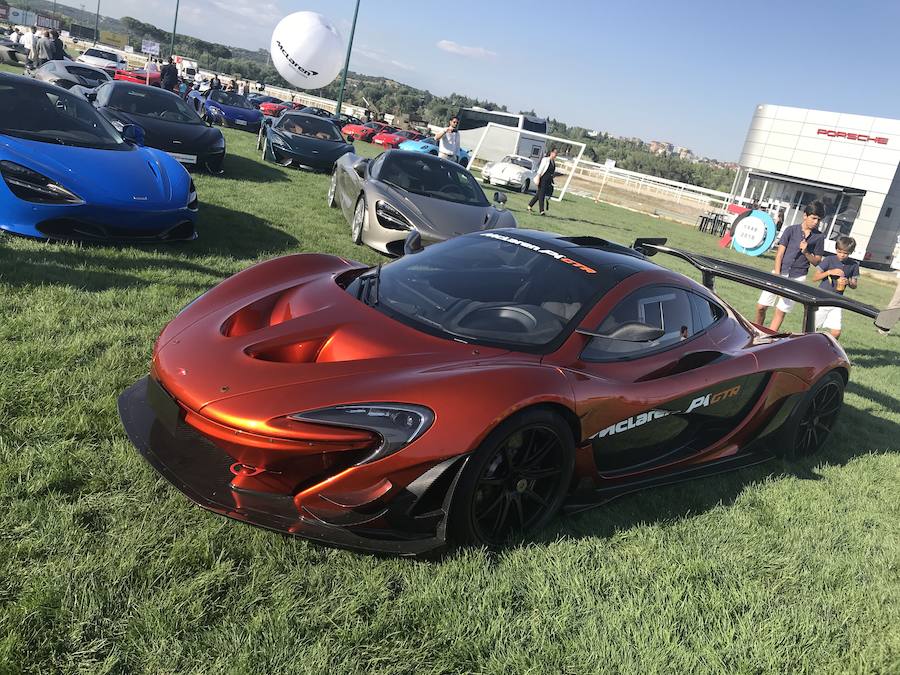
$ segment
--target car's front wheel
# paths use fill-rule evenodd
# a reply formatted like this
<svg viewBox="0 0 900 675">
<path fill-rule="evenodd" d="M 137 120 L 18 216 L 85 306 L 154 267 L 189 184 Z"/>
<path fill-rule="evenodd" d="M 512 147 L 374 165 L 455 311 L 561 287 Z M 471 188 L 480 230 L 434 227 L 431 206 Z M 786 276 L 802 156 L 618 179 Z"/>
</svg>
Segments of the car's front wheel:
<svg viewBox="0 0 900 675">
<path fill-rule="evenodd" d="M 366 202 L 364 195 L 360 195 L 355 207 L 353 219 L 351 225 L 351 238 L 353 242 L 359 246 L 362 242 L 362 235 L 368 218 L 368 214 Z"/>
<path fill-rule="evenodd" d="M 798 459 L 809 456 L 820 450 L 830 435 L 843 404 L 845 383 L 843 378 L 838 372 L 832 371 L 821 378 L 808 390 L 791 415 L 782 427 L 776 439 L 776 450 L 779 455 L 789 459 Z"/>
<path fill-rule="evenodd" d="M 500 546 L 511 538 L 537 530 L 547 524 L 558 511 L 568 490 L 575 464 L 575 442 L 569 424 L 549 410 L 537 408 L 517 414 L 503 422 L 488 436 L 471 457 L 457 487 L 451 508 L 451 526 L 454 538 L 461 544 Z"/>
<path fill-rule="evenodd" d="M 263 126 L 261 123 L 260 128 L 258 133 L 257 150 L 261 152 L 263 145 L 263 137 L 264 139 L 263 130 Z"/>
<path fill-rule="evenodd" d="M 332 174 L 327 195 L 327 205 L 331 208 L 337 207 L 336 191 L 337 189 L 337 174 L 338 170 L 336 167 L 332 173 Z"/>
</svg>

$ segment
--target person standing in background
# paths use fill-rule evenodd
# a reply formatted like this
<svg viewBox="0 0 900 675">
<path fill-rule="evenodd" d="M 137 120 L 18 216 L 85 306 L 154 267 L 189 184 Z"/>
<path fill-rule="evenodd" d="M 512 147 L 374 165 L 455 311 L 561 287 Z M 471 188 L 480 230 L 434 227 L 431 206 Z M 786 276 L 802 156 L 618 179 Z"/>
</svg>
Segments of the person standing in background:
<svg viewBox="0 0 900 675">
<path fill-rule="evenodd" d="M 52 60 L 64 60 L 67 56 L 63 43 L 59 36 L 59 34 L 56 30 L 52 30 L 50 34 L 53 54 L 52 56 Z"/>
<path fill-rule="evenodd" d="M 817 227 L 825 213 L 824 206 L 821 201 L 816 200 L 808 204 L 804 210 L 804 218 L 802 222 L 785 228 L 777 248 L 773 273 L 796 281 L 805 282 L 810 265 L 818 265 L 823 257 L 825 236 Z M 785 315 L 793 309 L 794 301 L 776 295 L 768 291 L 763 291 L 758 299 L 755 323 L 760 326 L 764 324 L 768 308 L 775 305 L 775 312 L 768 329 L 777 332 L 780 328 Z"/>
<path fill-rule="evenodd" d="M 897 271 L 897 277 L 898 281 L 892 298 L 885 311 L 895 310 L 894 316 L 886 321 L 880 315 L 876 322 L 876 326 L 879 332 L 883 335 L 887 335 L 891 330 L 900 318 L 900 271 Z M 883 323 L 877 323 L 880 318 Z"/>
<path fill-rule="evenodd" d="M 177 91 L 178 85 L 178 75 L 176 66 L 175 66 L 172 58 L 170 55 L 167 62 L 160 70 L 160 86 L 167 91 Z"/>
<path fill-rule="evenodd" d="M 456 161 L 459 154 L 460 146 L 460 141 L 458 129 L 459 119 L 455 116 L 450 119 L 448 126 L 443 130 L 435 135 L 435 139 L 439 144 L 439 157 L 453 161 Z"/>
<path fill-rule="evenodd" d="M 19 43 L 22 36 L 18 28 L 16 26 L 9 35 L 9 39 L 14 43 Z"/>
<path fill-rule="evenodd" d="M 528 211 L 533 212 L 533 207 L 536 202 L 539 206 L 539 215 L 545 215 L 546 210 L 545 205 L 546 195 L 552 183 L 553 177 L 555 173 L 555 159 L 557 155 L 557 149 L 553 148 L 549 152 L 541 161 L 535 176 L 537 183 L 537 191 L 534 197 L 530 201 L 528 205 Z"/>
<path fill-rule="evenodd" d="M 836 254 L 824 256 L 817 266 L 812 280 L 821 282 L 819 287 L 843 295 L 847 288 L 856 289 L 858 285 L 859 273 L 859 264 L 848 256 L 855 250 L 856 242 L 852 237 L 840 236 L 835 243 Z M 836 339 L 840 338 L 842 325 L 842 310 L 838 307 L 822 307 L 815 312 L 815 326 L 816 330 L 823 328 L 829 330 L 832 336 Z"/>
<path fill-rule="evenodd" d="M 33 65 L 35 57 L 34 50 L 34 42 L 36 38 L 36 27 L 32 26 L 30 30 L 25 32 L 20 39 L 20 43 L 25 47 L 28 57 L 29 65 Z"/>
<path fill-rule="evenodd" d="M 44 31 L 43 35 L 36 38 L 33 46 L 33 50 L 35 54 L 34 62 L 36 67 L 40 67 L 49 61 L 53 59 L 53 43 L 49 31 Z"/>
</svg>

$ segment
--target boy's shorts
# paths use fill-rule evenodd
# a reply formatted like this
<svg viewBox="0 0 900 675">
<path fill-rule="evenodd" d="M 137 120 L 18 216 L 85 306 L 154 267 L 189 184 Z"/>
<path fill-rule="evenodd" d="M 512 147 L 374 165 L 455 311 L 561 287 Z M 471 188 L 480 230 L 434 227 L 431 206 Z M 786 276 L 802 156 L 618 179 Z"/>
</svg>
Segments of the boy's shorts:
<svg viewBox="0 0 900 675">
<path fill-rule="evenodd" d="M 795 302 L 789 299 L 781 297 L 768 291 L 762 291 L 757 304 L 768 307 L 774 306 L 779 310 L 787 314 L 793 309 Z M 793 281 L 806 282 L 806 274 L 800 276 L 790 277 Z"/>
<path fill-rule="evenodd" d="M 842 312 L 841 308 L 835 307 L 824 307 L 816 310 L 815 321 L 815 326 L 816 330 L 822 329 L 833 330 L 841 330 L 842 320 Z"/>
</svg>

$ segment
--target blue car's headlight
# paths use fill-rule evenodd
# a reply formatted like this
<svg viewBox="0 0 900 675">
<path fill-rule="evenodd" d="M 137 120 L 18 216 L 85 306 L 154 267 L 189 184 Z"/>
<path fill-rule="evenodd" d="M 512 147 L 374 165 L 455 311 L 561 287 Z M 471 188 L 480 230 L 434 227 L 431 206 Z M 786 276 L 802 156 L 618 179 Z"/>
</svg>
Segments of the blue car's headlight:
<svg viewBox="0 0 900 675">
<path fill-rule="evenodd" d="M 396 403 L 365 403 L 354 405 L 342 405 L 295 414 L 289 417 L 299 421 L 321 423 L 368 430 L 377 433 L 382 439 L 381 445 L 361 463 L 368 463 L 390 455 L 408 445 L 425 433 L 434 421 L 434 413 L 424 406 Z"/>
<path fill-rule="evenodd" d="M 220 117 L 224 117 L 224 113 L 220 108 L 210 105 L 212 106 L 208 106 L 208 110 L 210 114 Z"/>
<path fill-rule="evenodd" d="M 193 180 L 191 179 L 190 183 L 188 200 L 187 207 L 189 210 L 194 211 L 198 210 L 199 201 L 195 185 Z"/>
<path fill-rule="evenodd" d="M 34 203 L 53 204 L 83 204 L 83 200 L 75 194 L 44 175 L 11 161 L 3 160 L 0 164 L 0 172 L 6 184 L 14 195 L 22 200 Z"/>
</svg>

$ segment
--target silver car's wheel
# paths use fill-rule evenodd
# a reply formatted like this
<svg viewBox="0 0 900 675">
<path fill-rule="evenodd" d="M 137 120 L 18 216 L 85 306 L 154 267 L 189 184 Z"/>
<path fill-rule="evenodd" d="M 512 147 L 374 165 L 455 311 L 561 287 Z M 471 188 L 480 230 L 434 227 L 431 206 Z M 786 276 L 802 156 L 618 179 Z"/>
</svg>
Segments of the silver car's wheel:
<svg viewBox="0 0 900 675">
<path fill-rule="evenodd" d="M 331 208 L 335 208 L 337 205 L 336 197 L 337 179 L 337 169 L 335 169 L 332 174 L 328 192 L 327 195 L 327 205 Z"/>
<path fill-rule="evenodd" d="M 362 243 L 362 234 L 368 220 L 368 214 L 365 197 L 361 195 L 358 200 L 355 208 L 353 220 L 351 226 L 351 237 L 353 242 L 358 245 Z"/>
</svg>

